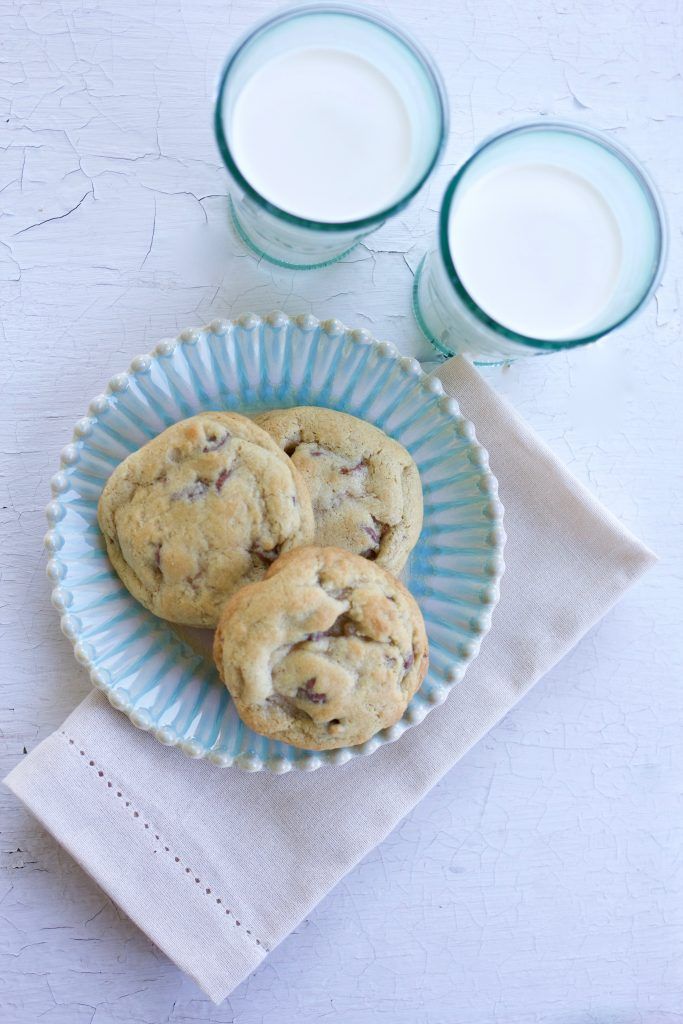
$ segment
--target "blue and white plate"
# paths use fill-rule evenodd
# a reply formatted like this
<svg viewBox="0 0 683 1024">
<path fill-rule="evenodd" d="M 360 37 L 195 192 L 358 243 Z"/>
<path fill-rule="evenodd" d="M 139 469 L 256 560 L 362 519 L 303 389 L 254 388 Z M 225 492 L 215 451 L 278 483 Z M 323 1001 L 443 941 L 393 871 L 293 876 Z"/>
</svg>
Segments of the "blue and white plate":
<svg viewBox="0 0 683 1024">
<path fill-rule="evenodd" d="M 48 576 L 54 585 L 52 600 L 61 615 L 61 629 L 74 645 L 76 659 L 89 669 L 93 684 L 138 727 L 150 731 L 164 744 L 180 746 L 188 755 L 248 770 L 312 770 L 324 764 L 339 764 L 395 740 L 456 688 L 489 628 L 503 570 L 503 511 L 485 450 L 477 443 L 472 425 L 461 416 L 456 401 L 444 395 L 442 383 L 423 374 L 416 360 L 400 356 L 390 344 L 374 340 L 365 330 L 349 330 L 337 321 L 273 313 L 262 319 L 252 314 L 181 333 L 177 339 L 162 341 L 152 354 L 135 358 L 128 372 L 112 377 L 106 392 L 91 401 L 87 416 L 76 423 L 72 442 L 62 450 L 60 471 L 52 478 L 53 499 L 47 507 Z M 320 405 L 350 413 L 380 427 L 410 450 L 420 471 L 424 495 L 424 527 L 403 576 L 422 608 L 430 643 L 430 670 L 400 721 L 362 745 L 322 753 L 305 751 L 256 735 L 242 723 L 212 664 L 167 624 L 136 603 L 109 565 L 96 517 L 97 502 L 104 483 L 119 462 L 172 423 L 205 410 L 224 409 L 245 413 L 297 405 Z"/>
</svg>

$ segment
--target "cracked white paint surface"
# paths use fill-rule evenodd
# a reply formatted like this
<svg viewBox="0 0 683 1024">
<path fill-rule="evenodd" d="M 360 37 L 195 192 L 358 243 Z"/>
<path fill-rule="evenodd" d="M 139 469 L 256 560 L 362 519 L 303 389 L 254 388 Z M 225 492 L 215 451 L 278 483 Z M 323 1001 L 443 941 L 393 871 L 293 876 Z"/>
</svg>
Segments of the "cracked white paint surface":
<svg viewBox="0 0 683 1024">
<path fill-rule="evenodd" d="M 683 12 L 675 1 L 395 0 L 379 8 L 402 19 L 434 53 L 446 80 L 452 103 L 452 136 L 443 167 L 413 205 L 340 265 L 305 275 L 258 265 L 232 237 L 227 223 L 226 182 L 210 134 L 210 101 L 220 60 L 239 31 L 272 7 L 262 0 L 3 0 L 0 42 L 0 377 L 2 540 L 0 738 L 2 774 L 57 725 L 89 689 L 50 608 L 41 544 L 49 480 L 74 421 L 110 376 L 176 329 L 247 309 L 315 312 L 366 327 L 422 358 L 430 355 L 410 316 L 410 277 L 433 226 L 444 181 L 477 140 L 507 122 L 546 113 L 606 129 L 640 155 L 660 184 L 670 215 L 673 251 L 657 304 L 622 334 L 585 352 L 485 371 L 580 478 L 662 556 L 661 564 L 432 793 L 413 813 L 220 1008 L 213 1007 L 119 912 L 6 792 L 0 793 L 0 1019 L 12 1024 L 229 1024 L 288 1024 L 320 1020 L 364 1024 L 669 1024 L 683 1020 L 683 894 L 680 886 L 683 652 L 681 648 L 681 352 L 680 319 Z"/>
</svg>

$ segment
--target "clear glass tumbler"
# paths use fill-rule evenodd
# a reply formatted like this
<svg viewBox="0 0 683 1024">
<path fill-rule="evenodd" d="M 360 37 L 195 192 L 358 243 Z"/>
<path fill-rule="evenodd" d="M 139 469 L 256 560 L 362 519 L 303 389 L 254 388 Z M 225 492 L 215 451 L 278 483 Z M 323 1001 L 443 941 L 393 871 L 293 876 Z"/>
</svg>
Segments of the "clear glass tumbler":
<svg viewBox="0 0 683 1024">
<path fill-rule="evenodd" d="M 408 204 L 429 176 L 441 152 L 447 132 L 447 103 L 439 74 L 428 56 L 400 29 L 372 12 L 344 5 L 318 4 L 289 9 L 257 26 L 230 54 L 221 76 L 215 110 L 214 125 L 218 146 L 231 180 L 230 199 L 234 227 L 247 246 L 263 258 L 283 267 L 305 269 L 327 265 L 342 258 L 363 238 Z M 386 204 L 371 215 L 345 222 L 317 221 L 285 211 L 259 193 L 243 174 L 235 159 L 232 131 L 235 101 L 250 78 L 271 59 L 306 48 L 331 49 L 365 60 L 386 78 L 402 99 L 410 126 L 412 143 L 403 192 L 398 196 L 388 195 Z M 302 137 L 299 144 L 304 148 L 315 144 L 310 138 Z M 274 147 L 272 160 L 282 159 Z M 334 149 L 329 154 L 329 161 L 335 160 Z"/>
<path fill-rule="evenodd" d="M 423 258 L 416 274 L 413 289 L 413 310 L 423 334 L 443 355 L 466 354 L 479 364 L 512 360 L 521 356 L 545 354 L 589 344 L 628 321 L 649 301 L 659 282 L 666 257 L 666 225 L 662 206 L 650 178 L 628 153 L 601 134 L 573 124 L 543 121 L 511 127 L 485 141 L 454 176 L 445 193 L 440 210 L 436 244 Z M 606 203 L 618 230 L 621 258 L 611 293 L 595 316 L 582 330 L 567 336 L 546 338 L 530 336 L 505 327 L 477 303 L 456 270 L 459 244 L 464 245 L 453 217 L 463 196 L 487 176 L 507 168 L 548 166 L 579 177 Z M 485 257 L 487 241 L 483 237 L 480 248 Z"/>
</svg>

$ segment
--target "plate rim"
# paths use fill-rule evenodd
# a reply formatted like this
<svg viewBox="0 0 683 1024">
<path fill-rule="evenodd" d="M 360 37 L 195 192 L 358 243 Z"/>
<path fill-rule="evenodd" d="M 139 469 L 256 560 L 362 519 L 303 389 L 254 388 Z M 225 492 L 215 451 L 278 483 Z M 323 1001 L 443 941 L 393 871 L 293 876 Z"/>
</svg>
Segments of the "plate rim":
<svg viewBox="0 0 683 1024">
<path fill-rule="evenodd" d="M 191 758 L 207 760 L 219 767 L 234 767 L 250 773 L 262 770 L 278 775 L 291 771 L 308 771 L 343 764 L 356 757 L 369 755 L 383 745 L 395 742 L 407 731 L 421 722 L 432 709 L 444 701 L 478 655 L 482 641 L 491 628 L 493 613 L 499 601 L 500 582 L 506 568 L 503 556 L 507 538 L 504 527 L 504 507 L 498 495 L 498 481 L 489 464 L 487 450 L 477 438 L 474 424 L 462 414 L 457 399 L 447 395 L 440 379 L 424 371 L 416 358 L 402 354 L 391 342 L 378 340 L 365 328 L 350 328 L 336 318 L 318 318 L 309 313 L 289 314 L 276 310 L 263 315 L 247 312 L 228 318 L 215 318 L 200 328 L 184 328 L 173 338 L 162 339 L 149 353 L 132 358 L 128 371 L 112 375 L 105 390 L 90 402 L 85 416 L 76 421 L 70 442 L 61 450 L 59 471 L 50 480 L 52 499 L 44 509 L 49 528 L 43 540 L 49 557 L 45 573 L 52 584 L 51 601 L 61 618 L 61 630 L 71 643 L 76 661 L 88 669 L 93 686 L 103 692 L 113 707 L 122 711 L 137 729 L 151 732 L 159 742 L 176 747 Z M 383 357 L 391 359 L 441 401 L 441 410 L 458 421 L 458 433 L 482 454 L 478 468 L 487 483 L 484 492 L 492 510 L 491 523 L 497 530 L 497 540 L 491 543 L 491 555 L 495 557 L 495 568 L 488 579 L 494 595 L 487 607 L 488 614 L 477 636 L 468 641 L 468 651 L 462 653 L 447 682 L 435 685 L 412 717 L 406 712 L 394 725 L 375 734 L 363 744 L 310 753 L 294 761 L 275 758 L 264 760 L 255 755 L 239 754 L 235 758 L 202 748 L 196 742 L 180 736 L 169 742 L 156 735 L 157 730 L 132 708 L 121 707 L 116 695 L 117 682 L 110 681 L 91 663 L 89 653 L 80 641 L 80 631 L 69 624 L 69 604 L 61 584 L 64 574 L 58 555 L 64 541 L 58 526 L 65 513 L 60 497 L 69 487 L 65 471 L 78 462 L 78 445 L 86 441 L 92 429 L 90 421 L 99 417 L 107 408 L 109 398 L 126 390 L 130 377 L 149 369 L 152 361 L 171 355 L 178 345 L 195 343 L 203 333 L 220 336 L 229 334 L 236 326 L 252 332 L 264 324 L 276 328 L 283 328 L 290 324 L 306 331 L 319 329 L 332 338 L 344 334 L 360 344 L 372 346 Z"/>
</svg>

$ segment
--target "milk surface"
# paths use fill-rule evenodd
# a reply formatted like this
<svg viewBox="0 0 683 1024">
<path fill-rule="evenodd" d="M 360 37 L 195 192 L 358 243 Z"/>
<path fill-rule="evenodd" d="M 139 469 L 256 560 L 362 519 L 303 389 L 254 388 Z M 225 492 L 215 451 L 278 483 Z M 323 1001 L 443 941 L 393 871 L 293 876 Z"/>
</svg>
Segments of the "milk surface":
<svg viewBox="0 0 683 1024">
<path fill-rule="evenodd" d="M 230 143 L 235 161 L 247 181 L 265 198 L 287 212 L 313 220 L 336 223 L 360 219 L 378 213 L 399 199 L 406 189 L 411 154 L 412 131 L 407 109 L 398 91 L 380 70 L 364 59 L 343 50 L 316 47 L 290 51 L 265 63 L 246 83 L 235 101 L 230 122 Z"/>
<path fill-rule="evenodd" d="M 457 274 L 473 299 L 485 312 L 503 326 L 536 339 L 555 340 L 574 338 L 591 333 L 614 292 L 622 259 L 622 245 L 618 223 L 603 196 L 582 176 L 549 163 L 516 164 L 495 168 L 468 187 L 465 183 L 453 203 L 448 228 L 449 246 Z"/>
</svg>

